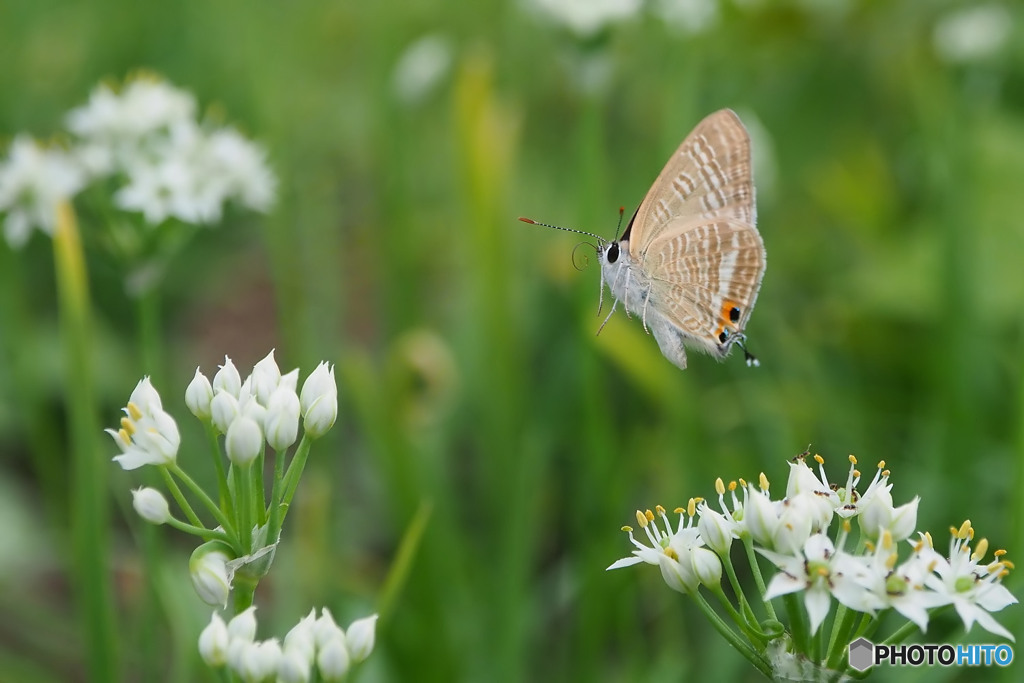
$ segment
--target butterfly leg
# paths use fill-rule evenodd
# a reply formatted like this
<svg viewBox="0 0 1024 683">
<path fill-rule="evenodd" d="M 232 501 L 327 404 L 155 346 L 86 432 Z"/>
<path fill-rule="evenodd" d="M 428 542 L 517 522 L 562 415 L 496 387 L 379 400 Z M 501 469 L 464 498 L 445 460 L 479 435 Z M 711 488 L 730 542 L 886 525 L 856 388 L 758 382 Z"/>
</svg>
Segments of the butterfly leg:
<svg viewBox="0 0 1024 683">
<path fill-rule="evenodd" d="M 628 293 L 628 289 L 630 284 L 631 270 L 627 269 L 624 269 L 626 274 L 626 279 L 625 283 L 623 300 L 627 302 L 629 301 Z M 628 305 L 624 307 L 626 313 L 627 319 L 631 319 Z"/>
<path fill-rule="evenodd" d="M 613 302 L 611 309 L 608 315 L 601 324 L 595 336 L 599 335 L 603 329 L 614 313 L 618 303 L 617 298 Z"/>
<path fill-rule="evenodd" d="M 644 329 L 646 333 L 650 334 L 647 324 L 647 308 L 651 294 L 652 286 L 650 283 L 648 287 L 642 310 L 642 321 Z"/>
</svg>

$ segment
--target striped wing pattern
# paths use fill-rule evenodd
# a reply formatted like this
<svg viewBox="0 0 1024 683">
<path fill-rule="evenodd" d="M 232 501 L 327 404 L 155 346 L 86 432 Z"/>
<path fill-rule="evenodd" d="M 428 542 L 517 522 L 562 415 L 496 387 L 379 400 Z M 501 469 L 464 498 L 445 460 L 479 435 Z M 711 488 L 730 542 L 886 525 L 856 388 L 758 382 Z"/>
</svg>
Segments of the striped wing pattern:
<svg viewBox="0 0 1024 683">
<path fill-rule="evenodd" d="M 680 145 L 641 204 L 629 234 L 631 255 L 651 279 L 651 299 L 664 316 L 698 347 L 721 358 L 727 353 L 736 334 L 742 333 L 754 305 L 766 265 L 764 245 L 755 227 L 756 216 L 749 138 L 737 115 L 728 109 L 708 115 Z"/>
</svg>

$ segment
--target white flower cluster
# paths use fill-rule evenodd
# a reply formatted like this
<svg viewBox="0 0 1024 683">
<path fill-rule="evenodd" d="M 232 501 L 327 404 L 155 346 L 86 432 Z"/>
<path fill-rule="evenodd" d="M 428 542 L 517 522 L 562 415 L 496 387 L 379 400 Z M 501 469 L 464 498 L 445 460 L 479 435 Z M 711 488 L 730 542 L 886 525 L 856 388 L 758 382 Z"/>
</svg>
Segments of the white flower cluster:
<svg viewBox="0 0 1024 683">
<path fill-rule="evenodd" d="M 728 487 L 732 498 L 727 504 L 723 480 L 716 481 L 720 511 L 712 509 L 706 501 L 691 499 L 687 510 L 677 509 L 681 519 L 674 529 L 664 508 L 658 506 L 655 511 L 637 512 L 637 520 L 647 539 L 647 544 L 636 539 L 631 528 L 624 527 L 636 548 L 631 555 L 612 564 L 608 570 L 644 562 L 658 565 L 669 587 L 693 595 L 701 584 L 717 590 L 733 539 L 756 543 L 756 550 L 780 570 L 766 587 L 765 600 L 802 590 L 811 634 L 816 632 L 830 611 L 832 598 L 848 609 L 874 616 L 886 609 L 892 608 L 925 631 L 930 609 L 953 604 L 968 631 L 975 622 L 988 631 L 1011 640 L 1014 636 L 990 615 L 1018 601 L 1001 583 L 1013 564 L 1003 558 L 1005 551 L 996 551 L 992 562 L 983 563 L 989 543 L 983 538 L 971 547 L 975 532 L 969 521 L 953 530 L 948 556 L 936 551 L 930 534 L 916 532 L 918 497 L 899 507 L 894 506 L 884 461 L 862 495 L 855 490 L 861 478 L 853 455 L 845 486 L 828 482 L 821 457 L 813 456 L 819 465 L 817 475 L 800 455 L 791 462 L 785 498 L 771 499 L 767 477 L 761 473 L 759 487 L 740 481 L 742 500 L 737 496 L 735 481 Z M 861 542 L 851 539 L 852 519 L 859 521 Z M 898 543 L 906 540 L 907 557 L 901 561 Z"/>
<path fill-rule="evenodd" d="M 152 76 L 142 75 L 127 81 L 118 92 L 103 83 L 94 90 L 86 104 L 69 112 L 65 122 L 74 139 L 69 151 L 42 148 L 25 135 L 17 136 L 7 159 L 0 164 L 0 212 L 6 213 L 5 236 L 13 248 L 24 244 L 34 226 L 52 235 L 56 204 L 71 198 L 90 184 L 112 178 L 117 183 L 112 202 L 118 209 L 141 213 L 147 224 L 158 225 L 170 218 L 193 224 L 210 224 L 220 221 L 226 203 L 233 201 L 248 209 L 267 212 L 275 197 L 276 179 L 267 164 L 265 151 L 232 127 L 206 125 L 197 120 L 195 98 L 190 94 Z"/>
<path fill-rule="evenodd" d="M 352 664 L 361 662 L 368 658 L 374 648 L 377 614 L 354 621 L 346 630 L 338 626 L 327 608 L 322 608 L 320 618 L 313 610 L 290 630 L 281 643 L 275 638 L 263 641 L 256 641 L 257 624 L 254 605 L 226 622 L 215 612 L 199 638 L 199 651 L 206 664 L 215 668 L 226 666 L 247 683 L 259 683 L 263 681 L 276 681 L 280 683 L 304 683 L 312 678 L 314 664 L 323 681 L 340 681 L 345 677 Z"/>
<path fill-rule="evenodd" d="M 282 375 L 271 352 L 255 365 L 250 375 L 244 381 L 228 356 L 212 382 L 197 368 L 194 378 L 186 390 L 185 401 L 192 413 L 203 420 L 209 420 L 220 433 L 226 435 L 225 448 L 229 459 L 237 465 L 249 465 L 260 452 L 264 438 L 271 447 L 279 451 L 289 448 L 297 439 L 300 417 L 306 434 L 311 438 L 319 438 L 333 426 L 338 412 L 337 388 L 333 368 L 322 361 L 304 382 L 300 393 L 296 392 L 299 369 Z"/>
</svg>

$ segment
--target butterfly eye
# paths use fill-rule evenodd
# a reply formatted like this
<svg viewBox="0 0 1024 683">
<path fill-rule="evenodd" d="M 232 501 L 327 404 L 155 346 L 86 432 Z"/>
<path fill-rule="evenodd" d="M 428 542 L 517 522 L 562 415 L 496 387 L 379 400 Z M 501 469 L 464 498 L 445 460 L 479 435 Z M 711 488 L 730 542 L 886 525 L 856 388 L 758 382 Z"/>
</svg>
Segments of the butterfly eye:
<svg viewBox="0 0 1024 683">
<path fill-rule="evenodd" d="M 609 263 L 614 263 L 617 261 L 619 254 L 619 246 L 617 242 L 613 242 L 609 247 L 606 253 L 606 257 Z"/>
<path fill-rule="evenodd" d="M 718 338 L 721 343 L 725 343 L 727 340 L 729 336 L 728 331 L 727 329 L 723 329 L 723 331 L 719 334 Z"/>
<path fill-rule="evenodd" d="M 740 309 L 736 307 L 732 307 L 729 312 L 729 316 L 730 320 L 734 323 L 738 321 L 740 316 Z"/>
</svg>

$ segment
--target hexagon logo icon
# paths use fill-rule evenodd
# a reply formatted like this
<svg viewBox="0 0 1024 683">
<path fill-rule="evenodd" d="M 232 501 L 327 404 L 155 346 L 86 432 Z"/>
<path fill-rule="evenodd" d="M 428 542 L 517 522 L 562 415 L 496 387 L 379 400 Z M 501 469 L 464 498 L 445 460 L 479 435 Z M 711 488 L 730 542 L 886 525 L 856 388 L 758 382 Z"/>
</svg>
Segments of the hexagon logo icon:
<svg viewBox="0 0 1024 683">
<path fill-rule="evenodd" d="M 874 643 L 862 637 L 849 644 L 849 652 L 848 657 L 849 665 L 854 669 L 860 672 L 864 671 L 873 665 L 874 651 Z"/>
</svg>

